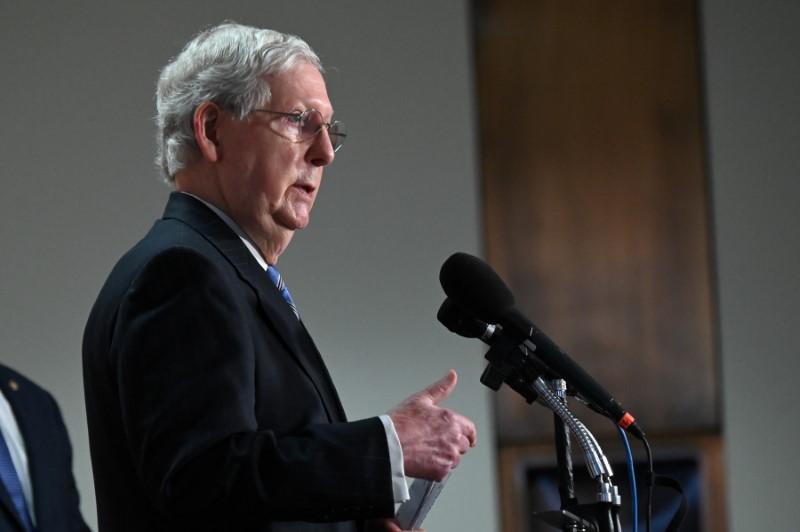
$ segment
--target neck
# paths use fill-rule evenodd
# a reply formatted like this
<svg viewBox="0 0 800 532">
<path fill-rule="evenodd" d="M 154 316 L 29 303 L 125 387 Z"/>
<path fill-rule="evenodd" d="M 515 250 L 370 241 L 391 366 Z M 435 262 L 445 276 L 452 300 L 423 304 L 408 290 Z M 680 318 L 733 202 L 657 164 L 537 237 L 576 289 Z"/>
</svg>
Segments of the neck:
<svg viewBox="0 0 800 532">
<path fill-rule="evenodd" d="M 215 181 L 214 177 L 184 170 L 175 175 L 175 190 L 189 194 L 201 200 L 215 209 L 229 225 L 233 225 L 234 230 L 251 244 L 268 264 L 277 264 L 279 257 L 288 246 L 294 234 L 294 230 L 277 225 L 272 219 L 260 220 L 247 217 L 241 218 L 236 216 L 237 213 L 230 209 L 219 189 L 214 186 Z"/>
</svg>

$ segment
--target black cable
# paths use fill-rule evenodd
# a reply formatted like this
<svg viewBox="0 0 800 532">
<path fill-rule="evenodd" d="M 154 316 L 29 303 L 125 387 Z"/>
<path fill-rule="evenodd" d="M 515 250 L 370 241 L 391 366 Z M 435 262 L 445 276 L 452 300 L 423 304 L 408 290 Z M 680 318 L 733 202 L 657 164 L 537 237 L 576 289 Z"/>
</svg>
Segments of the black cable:
<svg viewBox="0 0 800 532">
<path fill-rule="evenodd" d="M 680 497 L 680 504 L 678 509 L 673 517 L 665 529 L 665 532 L 677 532 L 686 516 L 688 511 L 688 502 L 682 487 L 679 482 L 672 478 L 660 475 L 656 475 L 654 471 L 653 458 L 650 446 L 646 438 L 642 438 L 647 453 L 648 469 L 646 473 L 646 478 L 647 492 L 645 505 L 647 505 L 646 516 L 646 528 L 647 532 L 651 532 L 652 520 L 653 490 L 654 486 L 669 488 L 677 492 Z"/>
<path fill-rule="evenodd" d="M 651 532 L 652 512 L 653 489 L 654 481 L 654 469 L 652 452 L 649 443 L 645 437 L 642 437 L 641 440 L 645 447 L 647 457 L 648 467 L 645 477 L 647 489 L 645 501 L 646 507 L 646 531 Z"/>
</svg>

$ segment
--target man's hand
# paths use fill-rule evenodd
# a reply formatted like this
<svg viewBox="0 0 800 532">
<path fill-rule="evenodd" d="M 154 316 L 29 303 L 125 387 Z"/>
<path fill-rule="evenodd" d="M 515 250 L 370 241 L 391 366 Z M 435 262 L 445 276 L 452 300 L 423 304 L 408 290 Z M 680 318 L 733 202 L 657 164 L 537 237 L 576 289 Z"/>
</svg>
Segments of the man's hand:
<svg viewBox="0 0 800 532">
<path fill-rule="evenodd" d="M 409 477 L 440 481 L 454 468 L 459 464 L 460 456 L 476 445 L 476 430 L 473 422 L 464 416 L 448 409 L 438 407 L 437 404 L 446 398 L 456 386 L 457 375 L 452 369 L 440 380 L 405 400 L 389 412 L 399 438 L 403 454 L 405 474 Z"/>
</svg>

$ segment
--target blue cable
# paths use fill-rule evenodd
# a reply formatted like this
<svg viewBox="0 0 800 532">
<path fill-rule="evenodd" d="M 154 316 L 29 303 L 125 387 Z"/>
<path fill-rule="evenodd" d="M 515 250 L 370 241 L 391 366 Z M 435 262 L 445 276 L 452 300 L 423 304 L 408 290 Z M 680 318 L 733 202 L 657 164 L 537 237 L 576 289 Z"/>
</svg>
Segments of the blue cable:
<svg viewBox="0 0 800 532">
<path fill-rule="evenodd" d="M 625 430 L 617 425 L 616 427 L 619 433 L 625 449 L 628 472 L 632 497 L 633 529 L 633 532 L 638 532 L 638 500 L 633 459 L 631 450 Z"/>
</svg>

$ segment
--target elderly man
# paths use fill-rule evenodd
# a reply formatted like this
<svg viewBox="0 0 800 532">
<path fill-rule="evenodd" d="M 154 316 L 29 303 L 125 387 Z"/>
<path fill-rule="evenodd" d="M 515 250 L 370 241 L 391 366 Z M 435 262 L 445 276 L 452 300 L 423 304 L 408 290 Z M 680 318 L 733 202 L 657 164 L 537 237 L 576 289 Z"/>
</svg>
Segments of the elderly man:
<svg viewBox="0 0 800 532">
<path fill-rule="evenodd" d="M 476 440 L 475 428 L 470 419 L 436 405 L 455 388 L 454 371 L 382 416 L 347 423 L 336 389 L 274 266 L 297 230 L 307 225 L 324 170 L 346 138 L 343 124 L 334 120 L 318 56 L 298 37 L 226 23 L 199 34 L 162 72 L 157 93 L 160 159 L 164 176 L 175 185 L 162 219 L 115 265 L 91 312 L 84 336 L 84 379 L 100 531 L 310 531 L 399 530 L 391 518 L 396 504 L 409 496 L 403 476 L 436 480 L 443 478 Z"/>
</svg>

